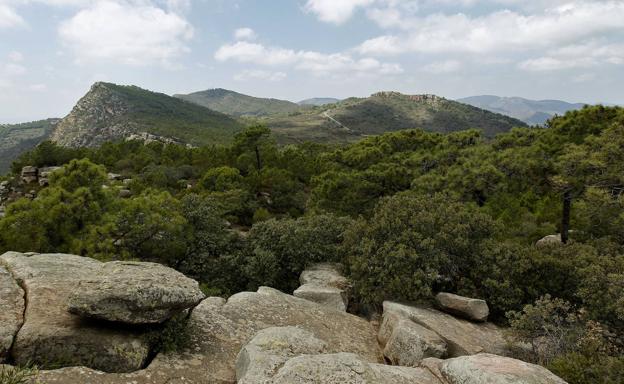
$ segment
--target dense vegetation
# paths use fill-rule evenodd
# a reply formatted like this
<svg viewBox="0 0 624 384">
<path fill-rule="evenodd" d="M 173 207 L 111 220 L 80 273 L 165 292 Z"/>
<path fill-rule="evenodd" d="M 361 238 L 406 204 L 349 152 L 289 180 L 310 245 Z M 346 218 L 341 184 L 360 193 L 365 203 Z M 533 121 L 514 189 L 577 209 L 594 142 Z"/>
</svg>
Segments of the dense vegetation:
<svg viewBox="0 0 624 384">
<path fill-rule="evenodd" d="M 0 125 L 0 173 L 4 174 L 9 170 L 12 161 L 22 153 L 35 147 L 38 143 L 47 138 L 59 119 L 45 119 L 47 120 L 36 121 L 28 123 Z"/>
<path fill-rule="evenodd" d="M 11 204 L 0 224 L 0 250 L 79 253 L 100 259 L 134 258 L 164 262 L 201 281 L 206 293 L 224 295 L 265 284 L 287 291 L 297 286 L 298 275 L 306 264 L 318 261 L 341 261 L 354 282 L 354 299 L 363 308 L 376 309 L 384 298 L 428 302 L 434 292 L 443 290 L 488 300 L 493 320 L 513 327 L 513 337 L 534 347 L 516 352 L 525 359 L 543 364 L 571 383 L 620 383 L 624 374 L 624 164 L 624 109 L 596 106 L 568 113 L 549 122 L 547 128 L 518 128 L 489 140 L 475 130 L 444 134 L 413 130 L 390 133 L 338 148 L 309 143 L 278 147 L 267 128 L 256 126 L 237 134 L 232 145 L 195 148 L 134 142 L 108 143 L 93 149 L 66 149 L 45 142 L 13 163 L 14 173 L 26 165 L 65 165 L 34 200 L 22 199 Z M 537 239 L 562 231 L 566 245 L 534 246 Z M 106 171 L 119 173 L 132 180 L 129 184 L 107 181 Z M 131 198 L 119 198 L 118 188 L 130 188 Z"/>
</svg>

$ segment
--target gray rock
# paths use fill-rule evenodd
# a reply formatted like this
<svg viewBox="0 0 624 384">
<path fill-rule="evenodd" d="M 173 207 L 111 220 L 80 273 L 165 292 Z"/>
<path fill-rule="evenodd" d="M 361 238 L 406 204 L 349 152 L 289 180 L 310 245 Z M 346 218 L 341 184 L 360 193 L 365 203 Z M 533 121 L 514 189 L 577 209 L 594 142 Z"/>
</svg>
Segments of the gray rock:
<svg viewBox="0 0 624 384">
<path fill-rule="evenodd" d="M 238 354 L 236 365 L 236 376 L 238 384 L 256 384 L 270 381 L 275 372 L 291 358 L 302 354 L 319 354 L 324 352 L 327 347 L 326 343 L 318 339 L 310 332 L 294 327 L 274 327 L 260 331 Z"/>
<path fill-rule="evenodd" d="M 310 266 L 300 274 L 300 282 L 302 285 L 309 284 L 314 284 L 324 286 L 333 287 L 341 289 L 349 289 L 349 284 L 348 279 L 342 275 L 342 268 L 339 264 L 331 263 L 318 263 Z"/>
<path fill-rule="evenodd" d="M 560 234 L 555 234 L 557 235 L 549 235 L 544 237 L 536 242 L 536 246 L 539 247 L 556 246 L 561 245 L 563 244 L 562 239 Z"/>
<path fill-rule="evenodd" d="M 325 354 L 327 344 L 316 338 L 312 332 L 302 330 L 295 327 L 278 327 L 260 331 L 239 353 L 237 361 L 237 374 L 238 384 L 255 384 L 264 383 L 268 384 L 287 383 L 424 383 L 441 384 L 428 371 L 418 368 L 392 367 L 371 363 L 352 353 L 345 353 Z"/>
<path fill-rule="evenodd" d="M 470 320 L 480 322 L 486 322 L 489 315 L 489 309 L 487 303 L 483 300 L 465 297 L 449 293 L 440 292 L 435 297 L 438 308 L 445 312 Z"/>
<path fill-rule="evenodd" d="M 432 357 L 436 358 L 440 358 L 446 355 L 447 349 L 446 342 L 434 332 L 408 319 L 399 319 L 395 322 L 391 321 L 386 323 L 387 328 L 389 323 L 393 323 L 392 331 L 385 345 L 383 353 L 387 360 L 394 365 L 414 367 L 418 367 L 420 362 L 424 359 Z"/>
<path fill-rule="evenodd" d="M 348 280 L 341 274 L 341 268 L 340 264 L 326 263 L 313 264 L 301 273 L 300 280 L 301 286 L 293 292 L 294 296 L 309 300 L 339 311 L 346 311 L 348 304 L 348 291 L 350 287 Z"/>
<path fill-rule="evenodd" d="M 132 196 L 132 192 L 130 190 L 126 189 L 122 189 L 120 190 L 119 191 L 119 197 L 122 198 L 128 198 Z"/>
<path fill-rule="evenodd" d="M 447 344 L 448 357 L 456 357 L 466 355 L 471 355 L 484 352 L 505 355 L 508 351 L 507 344 L 500 329 L 491 323 L 476 323 L 456 318 L 432 308 L 413 306 L 387 301 L 383 305 L 384 314 L 389 313 L 394 313 L 399 316 L 409 319 L 438 334 Z"/>
<path fill-rule="evenodd" d="M 172 269 L 156 263 L 119 261 L 101 264 L 96 269 L 96 273 L 85 279 L 80 280 L 69 296 L 68 309 L 73 314 L 105 320 L 133 324 L 146 324 L 161 323 L 186 309 L 196 306 L 205 297 L 197 282 Z"/>
<path fill-rule="evenodd" d="M 26 166 L 22 168 L 21 173 L 21 179 L 22 183 L 28 184 L 37 182 L 38 178 L 38 170 L 36 167 L 32 166 Z"/>
<path fill-rule="evenodd" d="M 43 368 L 54 366 L 84 366 L 109 372 L 127 372 L 140 369 L 147 359 L 149 348 L 146 341 L 140 335 L 120 327 L 104 327 L 85 321 L 67 311 L 68 299 L 71 292 L 81 280 L 92 278 L 100 269 L 101 263 L 92 259 L 72 255 L 54 254 L 24 254 L 13 252 L 8 252 L 0 256 L 0 264 L 8 270 L 24 289 L 26 293 L 26 303 L 25 320 L 16 337 L 11 352 L 13 358 L 17 364 L 35 364 Z"/>
<path fill-rule="evenodd" d="M 112 173 L 108 173 L 107 175 L 109 180 L 114 181 L 118 181 L 123 180 L 123 176 L 119 174 Z"/>
<path fill-rule="evenodd" d="M 24 291 L 20 288 L 15 280 L 5 268 L 0 266 L 0 363 L 4 362 L 8 356 L 15 337 L 23 323 L 23 316 L 25 307 L 24 298 Z"/>
<path fill-rule="evenodd" d="M 314 284 L 304 284 L 293 292 L 293 296 L 315 302 L 329 308 L 339 311 L 346 312 L 348 301 L 347 294 L 344 290 L 337 288 L 325 286 L 321 286 Z"/>
<path fill-rule="evenodd" d="M 527 363 L 522 361 L 490 354 L 479 354 L 477 355 L 463 357 L 442 361 L 440 365 L 440 371 L 445 379 L 451 384 L 566 384 L 566 382 L 543 367 Z"/>
<path fill-rule="evenodd" d="M 426 370 L 421 368 L 394 367 L 377 364 L 372 364 L 351 353 L 337 353 L 335 354 L 303 355 L 288 360 L 273 377 L 272 384 L 342 384 L 346 383 L 361 384 L 375 384 L 379 383 L 392 384 L 443 384 Z"/>
</svg>

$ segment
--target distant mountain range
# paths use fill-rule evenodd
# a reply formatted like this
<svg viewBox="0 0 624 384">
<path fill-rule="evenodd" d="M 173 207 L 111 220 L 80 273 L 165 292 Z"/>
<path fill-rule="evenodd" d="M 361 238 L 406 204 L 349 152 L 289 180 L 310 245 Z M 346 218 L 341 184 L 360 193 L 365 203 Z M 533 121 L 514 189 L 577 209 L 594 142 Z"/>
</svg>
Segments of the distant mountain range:
<svg viewBox="0 0 624 384">
<path fill-rule="evenodd" d="M 292 102 L 283 100 L 268 98 L 260 98 L 246 95 L 224 89 L 217 88 L 193 93 L 186 95 L 177 94 L 176 97 L 219 112 L 233 116 L 239 117 L 244 116 L 263 116 L 282 113 L 292 113 L 300 110 L 301 106 Z"/>
<path fill-rule="evenodd" d="M 407 95 L 396 92 L 380 92 L 365 98 L 350 98 L 343 100 L 331 98 L 314 98 L 295 103 L 283 100 L 254 97 L 223 89 L 214 89 L 183 95 L 170 96 L 135 87 L 99 82 L 93 85 L 65 118 L 17 125 L 0 125 L 0 171 L 6 170 L 11 160 L 23 151 L 48 138 L 66 146 L 96 146 L 107 141 L 120 140 L 129 137 L 156 137 L 172 141 L 194 145 L 229 143 L 235 134 L 246 125 L 260 123 L 271 127 L 279 143 L 294 143 L 306 141 L 329 143 L 342 143 L 356 141 L 364 137 L 403 129 L 416 128 L 445 133 L 474 128 L 482 130 L 488 138 L 515 127 L 530 124 L 542 124 L 547 118 L 583 106 L 554 100 L 535 101 L 518 98 L 505 98 L 494 96 L 478 96 L 455 101 L 432 95 Z"/>
<path fill-rule="evenodd" d="M 317 106 L 322 106 L 324 105 L 337 103 L 341 100 L 340 99 L 332 98 L 312 98 L 304 100 L 303 100 L 297 103 L 300 105 Z"/>
<path fill-rule="evenodd" d="M 457 101 L 475 106 L 493 112 L 507 115 L 523 121 L 531 125 L 542 125 L 549 119 L 556 115 L 562 115 L 571 110 L 577 110 L 582 108 L 586 104 L 580 103 L 570 103 L 558 100 L 531 100 L 518 97 L 503 97 L 488 95 L 476 96 L 459 99 Z"/>
</svg>

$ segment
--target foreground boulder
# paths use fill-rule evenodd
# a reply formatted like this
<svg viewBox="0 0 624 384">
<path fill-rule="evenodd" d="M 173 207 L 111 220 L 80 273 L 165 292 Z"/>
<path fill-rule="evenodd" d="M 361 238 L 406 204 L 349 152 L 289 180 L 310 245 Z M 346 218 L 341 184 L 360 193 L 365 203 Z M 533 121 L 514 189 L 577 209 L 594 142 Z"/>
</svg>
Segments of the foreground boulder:
<svg viewBox="0 0 624 384">
<path fill-rule="evenodd" d="M 25 320 L 15 339 L 11 353 L 15 362 L 21 365 L 34 364 L 44 368 L 51 366 L 86 366 L 108 372 L 126 372 L 140 369 L 147 360 L 149 349 L 147 342 L 137 332 L 118 326 L 108 326 L 87 321 L 67 311 L 69 296 L 80 281 L 92 278 L 100 271 L 101 263 L 92 259 L 72 255 L 56 254 L 25 254 L 10 252 L 0 255 L 0 265 L 6 268 L 26 291 L 26 301 Z"/>
<path fill-rule="evenodd" d="M 72 314 L 111 321 L 133 324 L 141 324 L 162 323 L 181 311 L 195 306 L 205 297 L 199 288 L 198 282 L 186 277 L 181 273 L 159 264 L 142 262 L 124 262 L 120 261 L 101 264 L 97 267 L 98 271 L 87 279 L 79 281 L 69 298 L 68 309 Z"/>
<path fill-rule="evenodd" d="M 432 357 L 436 358 L 440 358 L 446 355 L 447 351 L 447 346 L 445 341 L 436 333 L 408 319 L 391 312 L 385 314 L 378 335 L 378 339 L 383 348 L 384 357 L 392 364 L 402 366 L 417 367 L 423 359 Z"/>
<path fill-rule="evenodd" d="M 353 315 L 328 309 L 318 304 L 291 296 L 269 288 L 261 288 L 256 292 L 241 292 L 226 300 L 214 297 L 205 299 L 193 309 L 189 321 L 191 343 L 185 351 L 173 354 L 159 354 L 145 370 L 127 374 L 107 374 L 83 368 L 67 368 L 59 370 L 42 372 L 39 377 L 42 384 L 54 383 L 73 384 L 117 384 L 121 383 L 146 384 L 220 384 L 236 382 L 236 363 L 239 352 L 259 331 L 269 328 L 294 326 L 311 333 L 319 340 L 326 344 L 326 353 L 346 352 L 356 354 L 365 362 L 378 363 L 383 360 L 376 338 L 376 332 L 370 323 Z"/>
<path fill-rule="evenodd" d="M 464 357 L 440 361 L 438 366 L 440 374 L 451 384 L 566 384 L 566 382 L 543 367 L 518 360 L 490 354 L 479 354 L 477 355 Z"/>
<path fill-rule="evenodd" d="M 349 282 L 341 273 L 341 269 L 340 265 L 329 263 L 320 263 L 311 266 L 302 272 L 300 279 L 301 286 L 293 292 L 294 296 L 315 302 L 330 308 L 341 311 L 346 311 L 348 304 L 348 298 Z"/>
<path fill-rule="evenodd" d="M 413 306 L 387 301 L 383 303 L 384 316 L 391 313 L 403 318 L 408 319 L 434 332 L 442 338 L 447 343 L 447 356 L 454 357 L 477 354 L 483 352 L 503 355 L 508 352 L 507 344 L 500 329 L 491 323 L 475 323 L 457 318 L 432 308 Z"/>
<path fill-rule="evenodd" d="M 449 293 L 440 292 L 434 297 L 438 308 L 445 312 L 473 321 L 482 322 L 486 322 L 489 315 L 489 309 L 487 304 L 484 300 L 469 298 Z"/>
<path fill-rule="evenodd" d="M 281 327 L 267 329 L 258 333 L 242 350 L 237 359 L 237 384 L 278 383 L 332 383 L 395 383 L 440 384 L 438 380 L 427 370 L 420 368 L 390 367 L 369 362 L 354 353 L 338 353 L 330 354 L 326 353 L 326 343 L 316 338 L 312 332 L 306 331 L 293 327 Z"/>
<path fill-rule="evenodd" d="M 4 362 L 7 358 L 14 339 L 23 322 L 24 304 L 24 292 L 6 269 L 0 266 L 0 363 Z"/>
</svg>

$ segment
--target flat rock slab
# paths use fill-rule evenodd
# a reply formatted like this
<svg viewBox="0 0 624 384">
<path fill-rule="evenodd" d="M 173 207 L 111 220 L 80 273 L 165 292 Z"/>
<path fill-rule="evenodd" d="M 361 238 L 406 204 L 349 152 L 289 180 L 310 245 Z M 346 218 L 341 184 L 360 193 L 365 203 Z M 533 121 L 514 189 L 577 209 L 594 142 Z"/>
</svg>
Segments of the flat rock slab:
<svg viewBox="0 0 624 384">
<path fill-rule="evenodd" d="M 486 302 L 483 300 L 465 297 L 449 293 L 440 292 L 434 298 L 439 309 L 447 313 L 473 321 L 480 322 L 486 322 L 489 315 L 489 308 Z"/>
<path fill-rule="evenodd" d="M 322 286 L 332 287 L 345 290 L 349 288 L 350 285 L 347 278 L 342 275 L 342 268 L 339 264 L 329 263 L 318 263 L 310 266 L 303 271 L 300 276 L 300 285 L 311 284 Z"/>
<path fill-rule="evenodd" d="M 147 358 L 149 350 L 147 342 L 135 332 L 118 327 L 108 327 L 86 321 L 67 311 L 69 295 L 80 281 L 94 276 L 100 269 L 101 263 L 93 259 L 71 255 L 59 254 L 24 254 L 13 252 L 8 252 L 0 256 L 0 265 L 4 266 L 25 290 L 27 304 L 24 323 L 16 336 L 11 353 L 15 362 L 22 365 L 35 364 L 43 368 L 51 366 L 85 366 L 109 372 L 127 372 L 139 369 L 143 366 Z"/>
<path fill-rule="evenodd" d="M 322 305 L 335 310 L 345 312 L 347 308 L 348 301 L 347 294 L 344 290 L 338 288 L 326 286 L 321 286 L 309 283 L 301 286 L 293 292 L 293 296 L 315 302 Z"/>
<path fill-rule="evenodd" d="M 242 349 L 237 361 L 237 384 L 318 383 L 338 384 L 347 383 L 387 383 L 398 384 L 405 383 L 440 384 L 438 380 L 426 370 L 421 368 L 392 367 L 371 363 L 352 353 L 326 353 L 326 343 L 316 338 L 313 333 L 294 327 L 275 327 L 261 331 Z"/>
<path fill-rule="evenodd" d="M 8 356 L 15 337 L 23 323 L 23 316 L 25 307 L 24 298 L 24 292 L 19 286 L 12 276 L 5 268 L 0 266 L 0 363 L 4 362 Z"/>
<path fill-rule="evenodd" d="M 475 323 L 457 318 L 432 308 L 414 306 L 387 301 L 383 305 L 384 315 L 390 312 L 411 320 L 438 334 L 447 344 L 449 357 L 454 357 L 484 353 L 490 353 L 502 355 L 507 353 L 507 344 L 500 329 L 491 323 Z"/>
<path fill-rule="evenodd" d="M 191 344 L 185 352 L 158 355 L 147 369 L 129 374 L 106 374 L 95 371 L 75 368 L 44 372 L 40 374 L 40 383 L 87 384 L 118 384 L 122 383 L 145 384 L 236 384 L 236 361 L 239 352 L 258 332 L 267 328 L 294 326 L 312 333 L 325 344 L 328 353 L 347 352 L 357 354 L 364 362 L 379 363 L 383 359 L 376 338 L 376 332 L 370 323 L 353 315 L 341 312 L 328 310 L 321 305 L 291 296 L 269 288 L 261 288 L 256 292 L 241 292 L 226 300 L 219 298 L 207 298 L 194 308 L 190 316 Z"/>
<path fill-rule="evenodd" d="M 133 324 L 150 324 L 161 323 L 169 319 L 178 313 L 195 306 L 205 297 L 199 288 L 198 282 L 172 269 L 156 263 L 118 261 L 101 264 L 97 268 L 97 273 L 87 279 L 79 281 L 69 298 L 68 309 L 73 314 L 105 320 Z"/>
<path fill-rule="evenodd" d="M 566 382 L 549 371 L 545 368 L 540 366 L 513 359 L 490 354 L 477 354 L 479 355 L 469 356 L 440 361 L 439 369 L 444 378 L 451 384 L 566 384 Z"/>
</svg>

